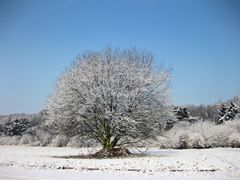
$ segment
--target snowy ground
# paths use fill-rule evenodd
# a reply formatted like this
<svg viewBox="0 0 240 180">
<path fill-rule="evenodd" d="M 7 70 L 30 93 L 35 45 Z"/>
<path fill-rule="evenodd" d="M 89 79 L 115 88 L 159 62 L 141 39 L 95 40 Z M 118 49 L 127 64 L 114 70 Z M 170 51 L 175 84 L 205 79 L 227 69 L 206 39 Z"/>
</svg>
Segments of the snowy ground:
<svg viewBox="0 0 240 180">
<path fill-rule="evenodd" d="M 58 158 L 58 156 L 76 155 L 86 153 L 92 153 L 97 149 L 75 148 L 63 147 L 65 148 L 45 147 L 11 146 L 0 146 L 0 179 L 68 179 L 82 179 L 99 180 L 122 179 L 133 180 L 146 179 L 151 180 L 164 179 L 175 180 L 180 179 L 197 180 L 201 179 L 228 180 L 229 179 L 240 180 L 240 149 L 228 148 L 205 149 L 197 150 L 161 150 L 153 149 L 146 151 L 149 155 L 145 157 L 116 159 L 68 159 Z"/>
</svg>

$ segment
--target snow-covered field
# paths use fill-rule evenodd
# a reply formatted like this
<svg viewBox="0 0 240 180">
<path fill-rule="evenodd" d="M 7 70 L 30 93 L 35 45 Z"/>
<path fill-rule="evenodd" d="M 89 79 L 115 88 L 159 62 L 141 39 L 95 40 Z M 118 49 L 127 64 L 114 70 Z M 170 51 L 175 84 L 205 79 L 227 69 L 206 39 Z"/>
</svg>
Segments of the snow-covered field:
<svg viewBox="0 0 240 180">
<path fill-rule="evenodd" d="M 145 179 L 153 180 L 162 179 L 168 179 L 172 180 L 179 179 L 210 179 L 216 180 L 220 179 L 225 180 L 231 179 L 238 180 L 240 179 L 240 149 L 228 148 L 204 149 L 198 150 L 194 149 L 182 150 L 165 150 L 151 149 L 147 151 L 148 156 L 142 157 L 136 157 L 117 159 L 68 159 L 58 158 L 58 156 L 78 155 L 85 153 L 93 153 L 97 149 L 85 148 L 72 148 L 66 147 L 62 148 L 48 147 L 9 146 L 8 146 L 0 146 L 0 179 L 83 179 L 95 179 L 99 180 L 102 179 L 106 180 L 111 179 L 132 179 L 130 180 Z"/>
</svg>

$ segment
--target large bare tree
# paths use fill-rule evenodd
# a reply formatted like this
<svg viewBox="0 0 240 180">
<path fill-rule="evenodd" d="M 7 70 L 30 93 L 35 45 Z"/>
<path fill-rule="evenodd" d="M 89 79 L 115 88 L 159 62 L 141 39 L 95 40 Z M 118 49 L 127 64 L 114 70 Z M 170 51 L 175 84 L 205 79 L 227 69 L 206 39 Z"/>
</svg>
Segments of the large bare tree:
<svg viewBox="0 0 240 180">
<path fill-rule="evenodd" d="M 104 149 L 111 149 L 118 145 L 141 139 L 150 135 L 161 126 L 168 111 L 167 105 L 169 101 L 168 95 L 170 75 L 169 71 L 163 68 L 157 69 L 154 65 L 154 59 L 151 53 L 134 49 L 114 50 L 110 48 L 106 48 L 100 52 L 88 52 L 77 58 L 71 66 L 63 74 L 59 79 L 54 90 L 53 94 L 49 97 L 47 106 L 48 118 L 48 123 L 55 125 L 62 132 L 73 135 L 80 134 L 96 140 L 101 143 Z"/>
</svg>

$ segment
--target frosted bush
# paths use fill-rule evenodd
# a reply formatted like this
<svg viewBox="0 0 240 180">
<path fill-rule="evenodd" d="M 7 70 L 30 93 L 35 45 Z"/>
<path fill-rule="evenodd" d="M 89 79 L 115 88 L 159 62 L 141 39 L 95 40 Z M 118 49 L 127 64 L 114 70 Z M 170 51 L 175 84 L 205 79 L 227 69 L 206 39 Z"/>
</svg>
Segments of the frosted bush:
<svg viewBox="0 0 240 180">
<path fill-rule="evenodd" d="M 180 123 L 169 131 L 167 132 L 166 133 L 165 137 L 160 143 L 160 147 L 171 148 L 201 148 L 205 147 L 205 140 L 203 136 L 204 132 L 202 129 L 205 125 L 205 123 L 198 123 L 194 124 L 186 123 Z"/>
<path fill-rule="evenodd" d="M 200 133 L 192 133 L 188 131 L 182 131 L 184 132 L 180 132 L 180 135 L 179 133 L 177 137 L 178 139 L 178 143 L 176 148 L 184 149 L 189 148 L 203 148 L 205 146 L 204 143 L 204 139 Z"/>
<path fill-rule="evenodd" d="M 237 130 L 233 127 L 229 127 L 226 123 L 220 125 L 216 125 L 211 123 L 207 124 L 203 128 L 203 132 L 204 132 L 203 136 L 205 140 L 205 146 L 208 147 L 227 147 L 228 145 L 228 137 L 231 133 L 236 131 Z"/>
<path fill-rule="evenodd" d="M 31 134 L 24 134 L 21 138 L 20 142 L 18 143 L 21 144 L 22 144 L 34 146 L 39 146 L 40 144 L 40 143 L 36 136 L 35 136 Z"/>
<path fill-rule="evenodd" d="M 40 145 L 42 146 L 46 146 L 51 143 L 52 137 L 53 136 L 49 133 L 45 133 L 47 134 L 43 134 L 39 137 Z"/>
<path fill-rule="evenodd" d="M 31 144 L 34 140 L 33 136 L 29 134 L 24 134 L 21 139 L 20 142 L 20 144 Z"/>
<path fill-rule="evenodd" d="M 190 143 L 192 148 L 204 148 L 205 146 L 205 141 L 203 137 L 200 133 L 193 133 L 190 137 Z"/>
<path fill-rule="evenodd" d="M 18 136 L 14 136 L 11 138 L 10 139 L 7 145 L 18 145 L 20 141 L 20 138 L 22 137 Z"/>
<path fill-rule="evenodd" d="M 36 132 L 36 136 L 37 136 L 40 142 L 41 147 L 42 146 L 46 146 L 50 144 L 52 140 L 53 136 L 51 133 L 41 130 L 37 130 Z"/>
<path fill-rule="evenodd" d="M 63 135 L 59 135 L 55 136 L 55 137 L 52 141 L 51 145 L 57 147 L 62 147 L 67 145 L 68 140 L 67 136 Z"/>
<path fill-rule="evenodd" d="M 159 146 L 161 148 L 179 148 L 180 146 L 180 142 L 179 137 L 182 136 L 182 141 L 183 139 L 184 133 L 185 133 L 183 129 L 185 128 L 177 128 L 175 127 L 173 128 L 169 131 L 168 130 L 165 134 L 164 133 L 162 139 L 161 137 L 159 142 L 158 140 Z"/>
<path fill-rule="evenodd" d="M 239 149 L 240 145 L 240 133 L 233 133 L 229 135 L 228 140 L 228 145 L 231 147 L 238 147 Z"/>
<path fill-rule="evenodd" d="M 6 141 L 8 141 L 10 137 L 4 136 L 6 135 L 1 135 L 0 138 L 0 145 L 5 145 L 6 143 Z"/>
<path fill-rule="evenodd" d="M 157 144 L 158 143 L 156 146 L 158 146 L 160 148 L 168 148 L 173 147 L 172 143 L 171 145 L 172 141 L 169 141 L 166 137 L 162 136 L 161 136 L 159 137 L 158 138 Z M 154 146 L 154 144 L 156 144 L 156 140 L 155 142 L 154 141 L 152 145 Z"/>
<path fill-rule="evenodd" d="M 177 124 L 171 129 L 165 133 L 165 139 L 158 142 L 161 148 L 197 148 L 220 147 L 239 147 L 240 135 L 240 119 L 234 119 L 236 120 L 226 122 L 220 125 L 217 125 L 213 123 L 208 121 L 202 122 L 198 122 L 194 124 L 182 123 Z"/>
<path fill-rule="evenodd" d="M 235 120 L 226 122 L 225 123 L 227 126 L 233 129 L 237 132 L 240 133 L 240 118 L 236 118 Z"/>
<path fill-rule="evenodd" d="M 211 122 L 205 121 L 207 122 L 203 121 L 200 121 L 200 122 L 193 124 L 187 127 L 187 129 L 188 129 L 192 132 L 201 134 L 203 136 L 207 135 L 209 131 L 211 131 L 212 128 L 214 128 L 215 124 Z"/>
<path fill-rule="evenodd" d="M 18 145 L 20 141 L 21 137 L 22 136 L 6 136 L 2 135 L 4 136 L 0 136 L 0 145 Z"/>
<path fill-rule="evenodd" d="M 182 132 L 178 135 L 177 139 L 178 137 L 178 147 L 176 148 L 184 149 L 188 148 L 192 148 L 192 146 L 189 136 L 190 133 L 188 132 Z"/>
</svg>

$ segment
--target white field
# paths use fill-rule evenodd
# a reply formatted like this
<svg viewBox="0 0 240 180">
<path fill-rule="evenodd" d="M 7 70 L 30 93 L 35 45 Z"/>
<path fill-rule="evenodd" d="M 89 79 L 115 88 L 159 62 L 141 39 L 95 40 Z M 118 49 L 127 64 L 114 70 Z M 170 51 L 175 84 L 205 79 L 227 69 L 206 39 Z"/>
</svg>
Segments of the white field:
<svg viewBox="0 0 240 180">
<path fill-rule="evenodd" d="M 67 179 L 102 180 L 118 179 L 137 180 L 146 179 L 151 180 L 164 179 L 175 180 L 179 179 L 196 180 L 203 179 L 226 180 L 231 179 L 236 180 L 240 180 L 240 149 L 230 148 L 203 149 L 199 150 L 194 149 L 182 150 L 165 150 L 151 149 L 146 152 L 150 155 L 144 157 L 140 157 L 116 159 L 68 159 L 58 158 L 55 156 L 76 155 L 86 153 L 93 153 L 97 149 L 85 148 L 72 148 L 66 147 L 62 148 L 50 147 L 7 146 L 0 146 L 0 179 L 21 179 L 25 180 L 30 179 Z"/>
</svg>

